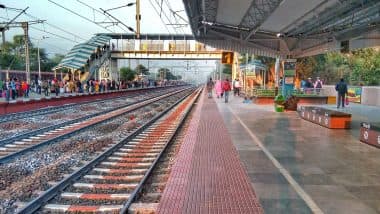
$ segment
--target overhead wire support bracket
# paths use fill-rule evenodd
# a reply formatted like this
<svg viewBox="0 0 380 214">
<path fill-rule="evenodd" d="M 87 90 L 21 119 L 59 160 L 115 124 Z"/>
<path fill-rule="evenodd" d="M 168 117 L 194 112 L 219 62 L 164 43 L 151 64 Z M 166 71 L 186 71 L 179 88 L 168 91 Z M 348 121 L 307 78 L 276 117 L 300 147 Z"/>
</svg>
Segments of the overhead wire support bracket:
<svg viewBox="0 0 380 214">
<path fill-rule="evenodd" d="M 101 8 L 98 8 L 104 13 L 111 17 L 119 23 L 126 27 L 126 28 L 132 32 L 136 33 L 136 31 L 131 27 L 126 25 L 118 19 L 105 10 Z"/>
<path fill-rule="evenodd" d="M 136 4 L 136 2 L 130 2 L 132 3 L 128 3 L 128 4 L 113 8 L 105 10 L 106 11 L 114 10 L 126 7 L 128 7 L 132 6 Z"/>
</svg>

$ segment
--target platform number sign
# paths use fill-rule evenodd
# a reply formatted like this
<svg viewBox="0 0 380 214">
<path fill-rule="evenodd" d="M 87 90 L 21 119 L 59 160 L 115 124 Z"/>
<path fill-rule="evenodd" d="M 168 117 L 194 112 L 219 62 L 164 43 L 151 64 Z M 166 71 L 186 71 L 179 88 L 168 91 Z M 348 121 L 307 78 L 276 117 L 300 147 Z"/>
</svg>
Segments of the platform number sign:
<svg viewBox="0 0 380 214">
<path fill-rule="evenodd" d="M 222 56 L 221 63 L 224 64 L 231 64 L 233 63 L 233 59 L 234 53 L 232 52 L 222 52 Z"/>
</svg>

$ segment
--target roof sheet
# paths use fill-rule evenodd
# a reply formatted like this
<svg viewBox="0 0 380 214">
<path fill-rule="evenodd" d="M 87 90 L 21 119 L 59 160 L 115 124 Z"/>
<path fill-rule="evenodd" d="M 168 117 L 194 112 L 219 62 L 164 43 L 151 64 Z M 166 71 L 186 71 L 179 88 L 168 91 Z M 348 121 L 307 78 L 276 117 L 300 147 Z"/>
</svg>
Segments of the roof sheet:
<svg viewBox="0 0 380 214">
<path fill-rule="evenodd" d="M 64 67 L 76 69 L 81 69 L 79 68 L 85 67 L 84 66 L 90 58 L 92 53 L 96 52 L 97 48 L 102 46 L 108 43 L 112 39 L 110 36 L 102 35 L 100 34 L 93 37 L 89 40 L 87 42 L 76 45 L 72 48 L 69 52 L 55 68 L 56 69 Z"/>
</svg>

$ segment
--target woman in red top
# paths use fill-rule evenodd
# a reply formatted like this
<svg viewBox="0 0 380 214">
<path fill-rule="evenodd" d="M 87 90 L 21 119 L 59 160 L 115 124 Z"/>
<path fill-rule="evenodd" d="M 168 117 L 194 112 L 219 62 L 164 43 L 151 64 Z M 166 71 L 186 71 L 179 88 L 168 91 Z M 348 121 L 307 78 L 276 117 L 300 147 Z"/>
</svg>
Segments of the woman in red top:
<svg viewBox="0 0 380 214">
<path fill-rule="evenodd" d="M 231 85 L 227 77 L 226 79 L 223 83 L 223 90 L 225 98 L 225 103 L 228 103 L 229 92 L 231 91 Z"/>
<path fill-rule="evenodd" d="M 28 87 L 26 82 L 24 81 L 22 81 L 21 86 L 22 92 L 23 90 L 24 97 L 27 97 L 27 91 Z"/>
</svg>

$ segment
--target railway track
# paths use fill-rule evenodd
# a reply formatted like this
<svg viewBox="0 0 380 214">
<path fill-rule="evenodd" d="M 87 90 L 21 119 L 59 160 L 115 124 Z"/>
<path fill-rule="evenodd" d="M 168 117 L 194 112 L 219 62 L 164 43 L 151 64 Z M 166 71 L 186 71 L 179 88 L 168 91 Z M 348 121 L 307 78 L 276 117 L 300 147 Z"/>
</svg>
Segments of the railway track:
<svg viewBox="0 0 380 214">
<path fill-rule="evenodd" d="M 21 155 L 41 147 L 70 137 L 84 130 L 106 122 L 116 117 L 126 114 L 159 100 L 181 92 L 188 89 L 183 89 L 166 94 L 157 96 L 152 98 L 148 98 L 144 100 L 112 109 L 90 115 L 77 119 L 33 131 L 0 141 L 0 164 L 4 164 Z"/>
<path fill-rule="evenodd" d="M 62 106 L 56 106 L 41 108 L 41 109 L 22 112 L 15 113 L 11 113 L 4 115 L 0 115 L 0 123 L 8 122 L 13 120 L 20 119 L 42 115 L 55 113 L 63 111 L 67 109 L 73 108 L 73 107 L 82 105 L 100 103 L 109 102 L 110 100 L 119 99 L 123 97 L 134 95 L 138 96 L 142 93 L 138 90 L 135 91 L 130 91 L 130 93 L 116 97 L 108 98 L 104 99 L 100 99 L 93 101 L 87 101 L 79 103 L 74 103 L 66 104 Z M 157 92 L 166 88 L 158 88 L 154 91 Z"/>
<path fill-rule="evenodd" d="M 18 213 L 33 213 L 37 211 L 40 213 L 78 213 L 83 212 L 90 213 L 109 212 L 113 213 L 117 212 L 126 213 L 129 207 L 141 189 L 145 181 L 179 128 L 200 92 L 199 89 L 189 95 L 184 97 L 136 130 L 124 139 L 108 148 L 92 160 L 73 173 L 69 175 L 22 208 Z"/>
<path fill-rule="evenodd" d="M 58 114 L 53 114 L 49 117 L 48 115 L 40 116 L 36 116 L 37 120 L 32 120 L 32 123 L 25 120 L 14 120 L 13 122 L 20 124 L 27 123 L 28 125 L 24 125 L 17 129 L 17 134 L 12 134 L 16 128 L 9 127 L 3 128 L 4 124 L 0 124 L 0 135 L 2 139 L 0 141 L 0 147 L 6 144 L 21 140 L 30 136 L 34 136 L 45 132 L 51 130 L 85 120 L 92 117 L 128 106 L 141 101 L 145 100 L 150 97 L 155 96 L 162 94 L 167 93 L 175 90 L 162 90 L 148 93 L 140 94 L 132 97 L 128 97 L 128 101 L 119 102 L 122 100 L 120 98 L 104 104 L 105 105 L 95 107 L 94 103 L 83 105 L 84 109 L 91 109 L 90 111 L 86 110 L 83 112 L 82 108 L 76 108 L 69 110 L 63 111 Z M 62 117 L 67 116 L 64 118 L 60 118 L 57 123 L 54 116 Z M 30 126 L 37 126 L 37 128 L 30 128 Z M 4 148 L 0 148 L 0 151 L 5 149 Z M 110 103 L 111 103 L 116 106 L 111 106 Z M 33 119 L 32 115 L 29 117 Z"/>
</svg>

